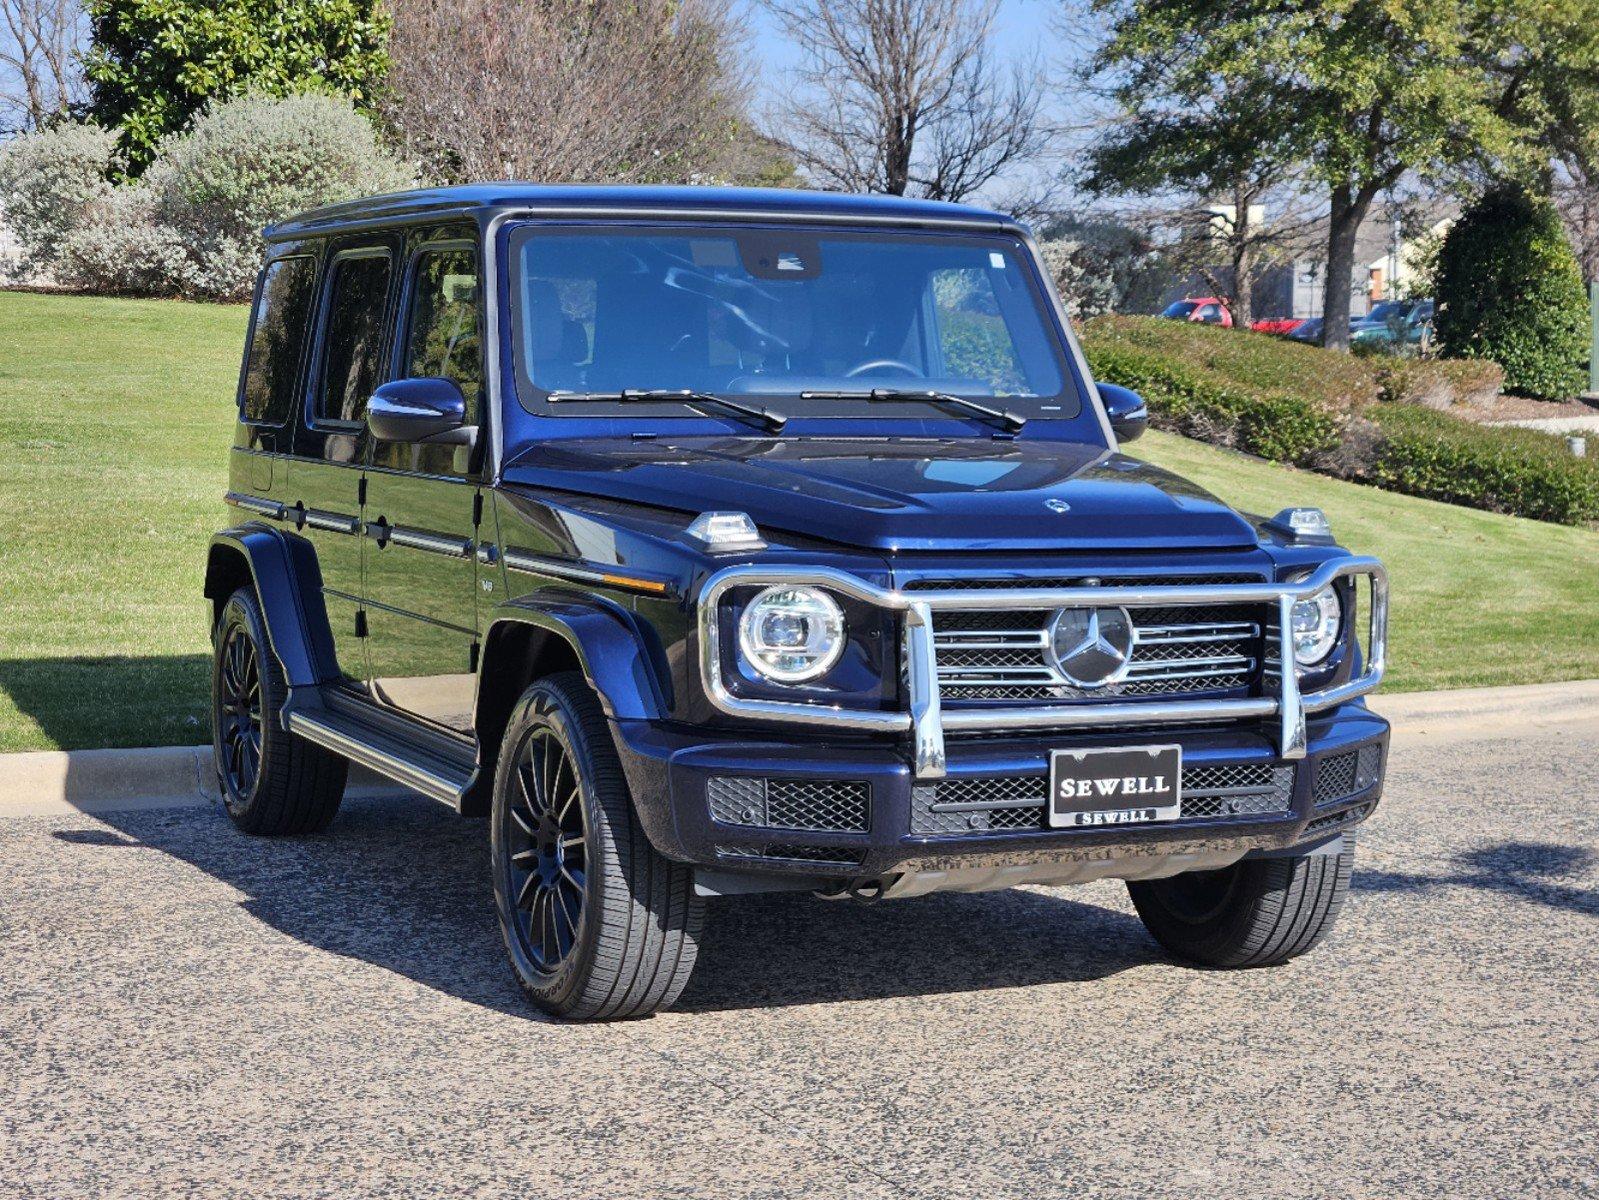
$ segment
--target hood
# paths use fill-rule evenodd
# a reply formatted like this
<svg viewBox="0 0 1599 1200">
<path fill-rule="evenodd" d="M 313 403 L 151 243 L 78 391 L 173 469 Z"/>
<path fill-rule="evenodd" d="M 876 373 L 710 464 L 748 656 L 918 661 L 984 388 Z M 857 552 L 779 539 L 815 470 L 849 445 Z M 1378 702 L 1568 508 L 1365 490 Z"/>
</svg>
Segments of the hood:
<svg viewBox="0 0 1599 1200">
<path fill-rule="evenodd" d="M 882 550 L 1220 549 L 1257 545 L 1251 525 L 1205 490 L 1167 471 L 1093 445 L 1045 440 L 768 438 L 590 439 L 537 443 L 518 455 L 503 471 L 505 482 L 695 513 L 714 510 L 746 511 L 759 526 L 863 548 Z"/>
</svg>

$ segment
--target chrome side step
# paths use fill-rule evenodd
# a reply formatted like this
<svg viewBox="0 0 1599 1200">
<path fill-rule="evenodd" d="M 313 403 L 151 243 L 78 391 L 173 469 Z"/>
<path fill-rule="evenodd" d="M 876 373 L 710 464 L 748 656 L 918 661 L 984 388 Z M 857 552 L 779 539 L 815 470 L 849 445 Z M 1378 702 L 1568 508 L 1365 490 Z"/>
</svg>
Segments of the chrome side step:
<svg viewBox="0 0 1599 1200">
<path fill-rule="evenodd" d="M 291 732 L 421 793 L 458 809 L 470 780 L 470 771 L 378 731 L 357 718 L 323 708 L 291 710 L 288 715 L 288 727 Z"/>
</svg>

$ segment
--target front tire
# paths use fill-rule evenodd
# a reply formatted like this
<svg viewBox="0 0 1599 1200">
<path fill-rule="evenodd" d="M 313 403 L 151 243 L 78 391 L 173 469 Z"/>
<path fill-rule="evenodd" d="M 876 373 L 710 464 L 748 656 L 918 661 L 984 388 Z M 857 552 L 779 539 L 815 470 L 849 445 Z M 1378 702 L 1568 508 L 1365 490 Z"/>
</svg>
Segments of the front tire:
<svg viewBox="0 0 1599 1200">
<path fill-rule="evenodd" d="M 1175 955 L 1212 968 L 1240 968 L 1276 965 L 1308 952 L 1331 931 L 1348 890 L 1354 854 L 1354 837 L 1346 833 L 1339 853 L 1242 861 L 1221 870 L 1186 873 L 1159 880 L 1128 881 L 1129 894 L 1142 921 L 1158 942 Z"/>
<path fill-rule="evenodd" d="M 258 835 L 288 835 L 318 832 L 331 822 L 341 802 L 347 776 L 348 760 L 286 731 L 280 715 L 287 696 L 287 684 L 266 635 L 265 625 L 254 589 L 247 586 L 235 592 L 224 607 L 215 631 L 212 680 L 213 750 L 219 787 L 227 814 L 242 831 Z"/>
<path fill-rule="evenodd" d="M 493 794 L 491 850 L 496 907 L 508 956 L 524 990 L 537 1005 L 556 1016 L 574 1020 L 606 1020 L 646 1016 L 670 1005 L 679 997 L 694 967 L 704 903 L 695 895 L 691 868 L 666 859 L 653 848 L 637 819 L 604 713 L 580 674 L 563 672 L 532 684 L 513 709 L 501 747 Z"/>
</svg>

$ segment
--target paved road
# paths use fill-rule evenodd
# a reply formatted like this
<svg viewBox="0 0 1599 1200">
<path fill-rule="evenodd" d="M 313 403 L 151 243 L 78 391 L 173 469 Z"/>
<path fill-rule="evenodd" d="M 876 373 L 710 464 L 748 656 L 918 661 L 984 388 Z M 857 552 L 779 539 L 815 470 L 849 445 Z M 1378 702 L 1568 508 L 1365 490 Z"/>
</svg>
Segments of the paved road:
<svg viewBox="0 0 1599 1200">
<path fill-rule="evenodd" d="M 1412 736 L 1396 749 L 1388 800 L 1364 836 L 1353 896 L 1337 935 L 1313 956 L 1275 971 L 1206 974 L 1168 962 L 1141 930 L 1119 885 L 945 897 L 858 909 L 790 897 L 718 903 L 698 975 L 678 1012 L 619 1027 L 561 1027 L 525 1008 L 502 966 L 486 878 L 482 830 L 420 800 L 353 802 L 329 835 L 298 841 L 247 841 L 211 809 L 0 819 L 0 1196 L 531 1196 L 552 1198 L 775 1197 L 1582 1197 L 1599 1193 L 1599 723 L 1516 736 Z"/>
</svg>

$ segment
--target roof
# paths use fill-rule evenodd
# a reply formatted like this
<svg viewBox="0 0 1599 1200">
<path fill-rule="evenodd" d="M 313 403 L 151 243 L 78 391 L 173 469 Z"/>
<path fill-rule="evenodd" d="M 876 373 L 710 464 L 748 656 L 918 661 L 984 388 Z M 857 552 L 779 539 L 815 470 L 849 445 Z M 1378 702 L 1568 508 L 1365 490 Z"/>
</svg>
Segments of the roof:
<svg viewBox="0 0 1599 1200">
<path fill-rule="evenodd" d="M 643 215 L 682 218 L 807 220 L 844 223 L 877 222 L 986 228 L 1016 228 L 1015 222 L 1004 214 L 972 206 L 891 196 L 872 196 L 787 189 L 673 186 L 615 186 L 505 182 L 412 190 L 353 200 L 298 215 L 268 228 L 264 235 L 273 241 L 342 229 L 454 216 L 480 217 L 508 210 L 529 209 L 576 216 Z"/>
</svg>

